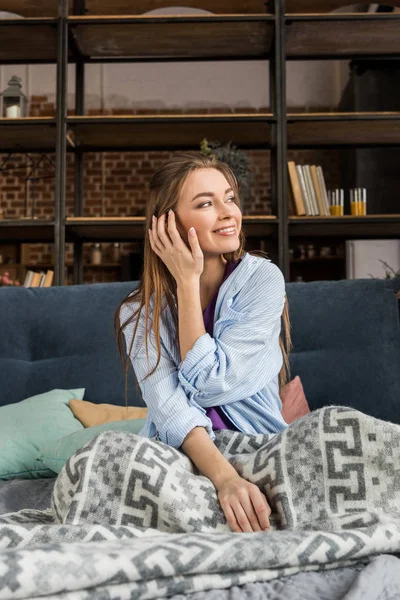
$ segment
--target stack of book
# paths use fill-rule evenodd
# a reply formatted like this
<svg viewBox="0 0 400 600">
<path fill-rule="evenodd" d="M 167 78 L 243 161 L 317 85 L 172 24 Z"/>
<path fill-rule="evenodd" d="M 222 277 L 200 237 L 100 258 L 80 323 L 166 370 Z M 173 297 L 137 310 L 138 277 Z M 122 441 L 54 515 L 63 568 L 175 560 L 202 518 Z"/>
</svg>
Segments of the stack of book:
<svg viewBox="0 0 400 600">
<path fill-rule="evenodd" d="M 321 166 L 311 165 L 296 165 L 294 161 L 288 161 L 288 168 L 291 185 L 289 188 L 289 210 L 292 215 L 303 216 L 330 216 L 329 202 L 323 172 Z"/>
<path fill-rule="evenodd" d="M 52 284 L 54 274 L 54 270 L 47 270 L 46 274 L 42 271 L 38 272 L 31 271 L 33 270 L 28 270 L 22 287 L 50 287 Z"/>
</svg>

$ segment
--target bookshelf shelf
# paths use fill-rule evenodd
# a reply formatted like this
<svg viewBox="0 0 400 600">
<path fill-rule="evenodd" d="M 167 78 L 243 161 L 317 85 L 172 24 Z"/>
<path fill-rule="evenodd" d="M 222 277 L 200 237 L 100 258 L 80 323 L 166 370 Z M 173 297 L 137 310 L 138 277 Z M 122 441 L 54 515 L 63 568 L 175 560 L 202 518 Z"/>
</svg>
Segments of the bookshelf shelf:
<svg viewBox="0 0 400 600">
<path fill-rule="evenodd" d="M 287 41 L 286 46 L 286 60 L 323 59 L 343 59 L 359 57 L 392 56 L 400 54 L 400 38 L 398 33 L 400 25 L 400 14 L 388 13 L 356 13 L 335 13 L 337 14 L 285 15 Z M 301 12 L 298 6 L 296 12 Z"/>
<path fill-rule="evenodd" d="M 56 119 L 48 117 L 25 117 L 16 119 L 12 119 L 0 117 L 0 152 L 39 152 L 43 151 L 54 152 L 56 148 Z"/>
<path fill-rule="evenodd" d="M 331 236 L 357 238 L 378 237 L 387 238 L 400 236 L 400 214 L 398 215 L 365 215 L 361 216 L 345 215 L 338 217 L 332 216 L 318 217 L 304 216 L 306 217 L 289 216 L 289 237 L 316 236 Z"/>
<path fill-rule="evenodd" d="M 198 149 L 202 138 L 217 139 L 223 143 L 233 140 L 243 148 L 260 149 L 271 149 L 273 128 L 277 118 L 271 113 L 224 113 L 220 114 L 154 115 L 76 116 L 67 118 L 67 151 L 139 150 Z M 360 113 L 287 113 L 287 148 L 305 148 L 395 146 L 400 145 L 400 112 Z M 0 118 L 0 152 L 46 151 L 54 153 L 56 144 L 56 119 L 47 117 L 27 117 L 18 119 Z"/>
<path fill-rule="evenodd" d="M 142 0 L 136 3 L 132 3 L 131 0 L 115 0 L 115 3 L 108 0 L 85 0 L 85 10 L 87 15 L 108 15 L 112 14 L 117 15 L 142 14 L 157 8 L 165 6 L 171 6 L 170 0 Z M 201 8 L 210 12 L 219 14 L 248 13 L 264 13 L 266 4 L 264 0 L 202 0 L 201 4 Z M 189 7 L 198 8 L 199 4 L 198 0 L 185 0 L 184 6 Z"/>
<path fill-rule="evenodd" d="M 330 147 L 339 148 L 381 146 L 398 146 L 400 142 L 400 112 L 361 112 L 357 113 L 311 113 L 305 114 L 287 113 L 287 148 L 323 148 Z"/>
<path fill-rule="evenodd" d="M 95 264 L 87 263 L 83 263 L 83 267 L 87 269 L 93 269 L 97 270 L 106 269 L 119 269 L 122 265 L 119 263 L 103 263 L 99 265 Z M 15 265 L 24 267 L 28 269 L 54 269 L 54 263 L 33 263 L 29 264 L 19 264 Z M 69 262 L 64 265 L 68 268 L 72 270 L 74 264 Z"/>
<path fill-rule="evenodd" d="M 139 116 L 97 116 L 69 117 L 67 122 L 72 134 L 72 138 L 81 151 L 114 149 L 144 150 L 169 149 L 199 149 L 200 141 L 205 137 L 211 139 L 217 139 L 223 144 L 233 139 L 243 147 L 254 148 L 269 148 L 271 144 L 271 125 L 275 120 L 271 113 L 246 114 L 228 114 L 161 115 Z"/>
<path fill-rule="evenodd" d="M 85 17 L 73 16 L 69 18 L 69 25 L 79 53 L 89 62 L 93 59 L 100 59 L 105 62 L 113 58 L 135 57 L 135 60 L 161 58 L 165 60 L 182 59 L 203 59 L 223 60 L 235 58 L 245 59 L 266 59 L 270 57 L 274 28 L 274 16 L 262 14 L 258 15 L 240 15 L 231 15 L 141 16 L 118 16 Z"/>
<path fill-rule="evenodd" d="M 50 18 L 33 18 L 29 19 L 14 19 L 0 20 L 0 64 L 4 64 L 55 63 L 57 58 L 57 23 L 56 19 Z M 21 45 L 21 40 L 25 41 Z"/>
<path fill-rule="evenodd" d="M 66 219 L 66 241 L 95 242 L 99 240 L 104 241 L 123 241 L 128 242 L 137 239 L 143 240 L 145 233 L 145 217 L 107 217 L 97 218 L 71 217 Z M 242 221 L 242 225 L 244 232 L 247 237 L 256 237 L 266 235 L 276 234 L 276 230 L 278 223 L 277 216 L 262 215 L 260 216 L 243 216 Z"/>
<path fill-rule="evenodd" d="M 327 262 L 332 261 L 345 261 L 345 257 L 335 256 L 330 256 L 328 257 L 317 257 L 310 259 L 311 258 L 301 259 L 300 258 L 294 259 L 290 259 L 290 264 L 310 264 Z"/>
<path fill-rule="evenodd" d="M 285 7 L 287 13 L 328 13 L 344 6 L 348 6 L 349 4 L 348 0 L 286 0 Z M 399 0 L 391 0 L 390 5 L 395 6 L 400 6 Z M 384 0 L 377 4 L 388 4 Z"/>
<path fill-rule="evenodd" d="M 47 18 L 51 17 L 56 18 L 58 15 L 58 10 L 59 4 L 58 0 L 2 0 L 1 5 L 1 10 L 10 12 L 21 15 L 26 18 Z M 73 10 L 73 0 L 68 0 L 69 11 Z"/>
<path fill-rule="evenodd" d="M 131 0 L 116 0 L 112 2 L 108 0 L 85 0 L 85 12 L 86 16 L 95 15 L 121 15 L 142 14 L 156 8 L 170 5 L 170 2 L 157 0 L 143 0 L 133 5 Z M 28 17 L 57 17 L 58 11 L 58 0 L 37 0 L 33 1 L 21 0 L 2 0 L 2 10 L 13 12 Z M 201 8 L 217 14 L 233 14 L 242 13 L 251 14 L 264 13 L 266 4 L 264 0 L 202 0 Z M 286 13 L 328 13 L 349 4 L 346 0 L 286 0 Z M 198 0 L 185 0 L 184 6 L 198 8 Z M 68 0 L 69 14 L 73 14 L 74 0 Z M 391 0 L 390 4 L 394 6 L 400 6 L 400 0 Z M 388 4 L 382 1 L 378 4 Z"/>
<path fill-rule="evenodd" d="M 55 224 L 54 221 L 21 219 L 11 220 L 2 220 L 0 222 L 0 239 L 2 243 L 6 242 L 25 243 L 54 243 L 54 228 Z"/>
</svg>

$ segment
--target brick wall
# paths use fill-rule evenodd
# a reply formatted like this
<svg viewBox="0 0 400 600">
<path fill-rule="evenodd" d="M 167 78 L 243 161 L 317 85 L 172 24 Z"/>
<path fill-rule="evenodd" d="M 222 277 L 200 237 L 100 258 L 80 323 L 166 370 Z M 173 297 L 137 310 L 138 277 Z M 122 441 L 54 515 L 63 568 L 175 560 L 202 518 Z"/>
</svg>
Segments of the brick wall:
<svg viewBox="0 0 400 600">
<path fill-rule="evenodd" d="M 144 215 L 147 185 L 153 171 L 171 156 L 172 152 L 126 152 L 86 153 L 84 162 L 85 216 L 135 216 Z M 8 169 L 0 172 L 0 207 L 3 211 L 4 218 L 32 217 L 33 204 L 35 217 L 50 219 L 54 217 L 55 167 L 55 153 L 47 156 L 14 154 L 3 167 Z M 244 207 L 243 215 L 272 214 L 270 179 L 270 152 L 262 150 L 248 150 L 252 162 L 254 182 L 250 197 Z M 333 150 L 302 150 L 288 152 L 288 159 L 303 164 L 318 164 L 322 166 L 328 187 L 339 187 L 339 153 Z M 102 269 L 87 266 L 84 270 L 84 283 L 119 280 L 119 268 L 106 267 Z M 28 261 L 32 266 L 52 263 L 53 245 L 45 244 L 31 244 Z M 74 216 L 74 157 L 72 153 L 67 154 L 66 216 Z M 44 96 L 33 96 L 30 100 L 29 116 L 55 116 L 55 106 Z M 102 114 L 153 114 L 158 112 L 142 110 L 114 110 Z M 229 112 L 225 109 L 207 110 L 187 110 L 168 112 L 174 114 Z M 35 174 L 37 181 L 30 181 L 27 197 L 25 190 L 25 179 L 32 170 L 33 163 L 38 165 Z M 121 243 L 121 255 L 139 250 L 137 243 Z M 71 263 L 73 259 L 73 244 L 66 244 L 66 262 Z M 84 263 L 90 263 L 91 244 L 84 244 Z M 102 244 L 104 256 L 103 262 L 109 262 L 108 255 L 111 250 L 111 243 Z M 255 108 L 247 109 L 241 107 L 239 112 L 256 112 Z M 68 269 L 68 283 L 72 283 L 72 269 Z M 0 154 L 0 166 L 8 156 Z M 269 112 L 269 107 L 260 107 L 260 111 Z M 94 110 L 88 114 L 100 114 Z"/>
</svg>

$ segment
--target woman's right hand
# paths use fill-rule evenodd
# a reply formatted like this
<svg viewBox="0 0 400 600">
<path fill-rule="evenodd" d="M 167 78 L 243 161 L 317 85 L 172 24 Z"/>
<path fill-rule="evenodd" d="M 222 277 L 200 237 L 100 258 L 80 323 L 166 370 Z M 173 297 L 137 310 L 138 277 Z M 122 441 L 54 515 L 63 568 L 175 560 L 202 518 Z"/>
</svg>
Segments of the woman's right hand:
<svg viewBox="0 0 400 600">
<path fill-rule="evenodd" d="M 218 498 L 229 525 L 234 532 L 252 532 L 266 530 L 270 529 L 269 516 L 272 512 L 265 496 L 256 485 L 248 481 L 238 475 L 227 479 L 222 482 L 217 489 L 218 493 Z"/>
</svg>

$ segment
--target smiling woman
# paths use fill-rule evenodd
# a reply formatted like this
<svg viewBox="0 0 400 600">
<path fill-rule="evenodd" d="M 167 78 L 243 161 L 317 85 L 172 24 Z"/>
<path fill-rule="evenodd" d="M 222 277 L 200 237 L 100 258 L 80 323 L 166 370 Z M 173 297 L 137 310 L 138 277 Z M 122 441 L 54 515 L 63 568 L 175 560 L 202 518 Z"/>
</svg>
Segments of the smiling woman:
<svg viewBox="0 0 400 600">
<path fill-rule="evenodd" d="M 148 202 L 143 275 L 138 287 L 122 302 L 115 315 L 115 329 L 127 380 L 127 371 L 131 363 L 148 410 L 145 424 L 139 434 L 178 448 L 188 455 L 200 472 L 214 483 L 227 520 L 234 531 L 259 531 L 268 527 L 270 509 L 265 497 L 257 486 L 242 478 L 214 444 L 214 430 L 227 429 L 251 433 L 275 433 L 288 427 L 282 416 L 279 388 L 285 384 L 289 370 L 290 330 L 284 279 L 280 269 L 265 257 L 251 256 L 246 250 L 237 180 L 230 167 L 213 156 L 209 157 L 199 152 L 183 152 L 176 155 L 155 172 L 151 180 Z M 281 317 L 285 323 L 285 343 L 281 337 Z M 123 346 L 125 340 L 128 360 L 124 361 Z"/>
<path fill-rule="evenodd" d="M 115 330 L 126 378 L 132 361 L 125 359 L 123 329 L 136 320 L 131 347 L 126 350 L 129 358 L 143 308 L 145 313 L 145 335 L 143 341 L 147 347 L 150 332 L 149 327 L 151 317 L 158 358 L 154 369 L 149 372 L 149 378 L 160 363 L 160 320 L 163 303 L 167 306 L 173 318 L 174 328 L 171 333 L 176 339 L 179 328 L 177 308 L 178 300 L 178 274 L 177 259 L 180 254 L 181 281 L 185 282 L 198 278 L 201 307 L 205 307 L 218 289 L 224 277 L 228 263 L 235 264 L 245 253 L 245 237 L 242 227 L 242 217 L 237 179 L 228 164 L 221 162 L 214 156 L 207 156 L 200 152 L 182 152 L 176 154 L 152 175 L 146 208 L 146 228 L 149 232 L 144 241 L 144 264 L 142 277 L 137 288 L 122 302 L 115 315 Z M 290 325 L 286 299 L 283 314 L 284 333 L 279 341 L 284 363 L 279 374 L 279 387 L 285 385 L 289 375 Z M 138 310 L 129 318 L 129 323 L 121 324 L 121 310 L 126 306 L 133 306 L 139 301 Z M 235 227 L 234 233 L 229 234 L 218 231 L 227 227 Z M 188 231 L 193 227 L 196 233 L 194 246 Z M 263 251 L 252 251 L 251 253 L 267 257 Z M 166 216 L 172 210 L 171 217 Z"/>
</svg>

